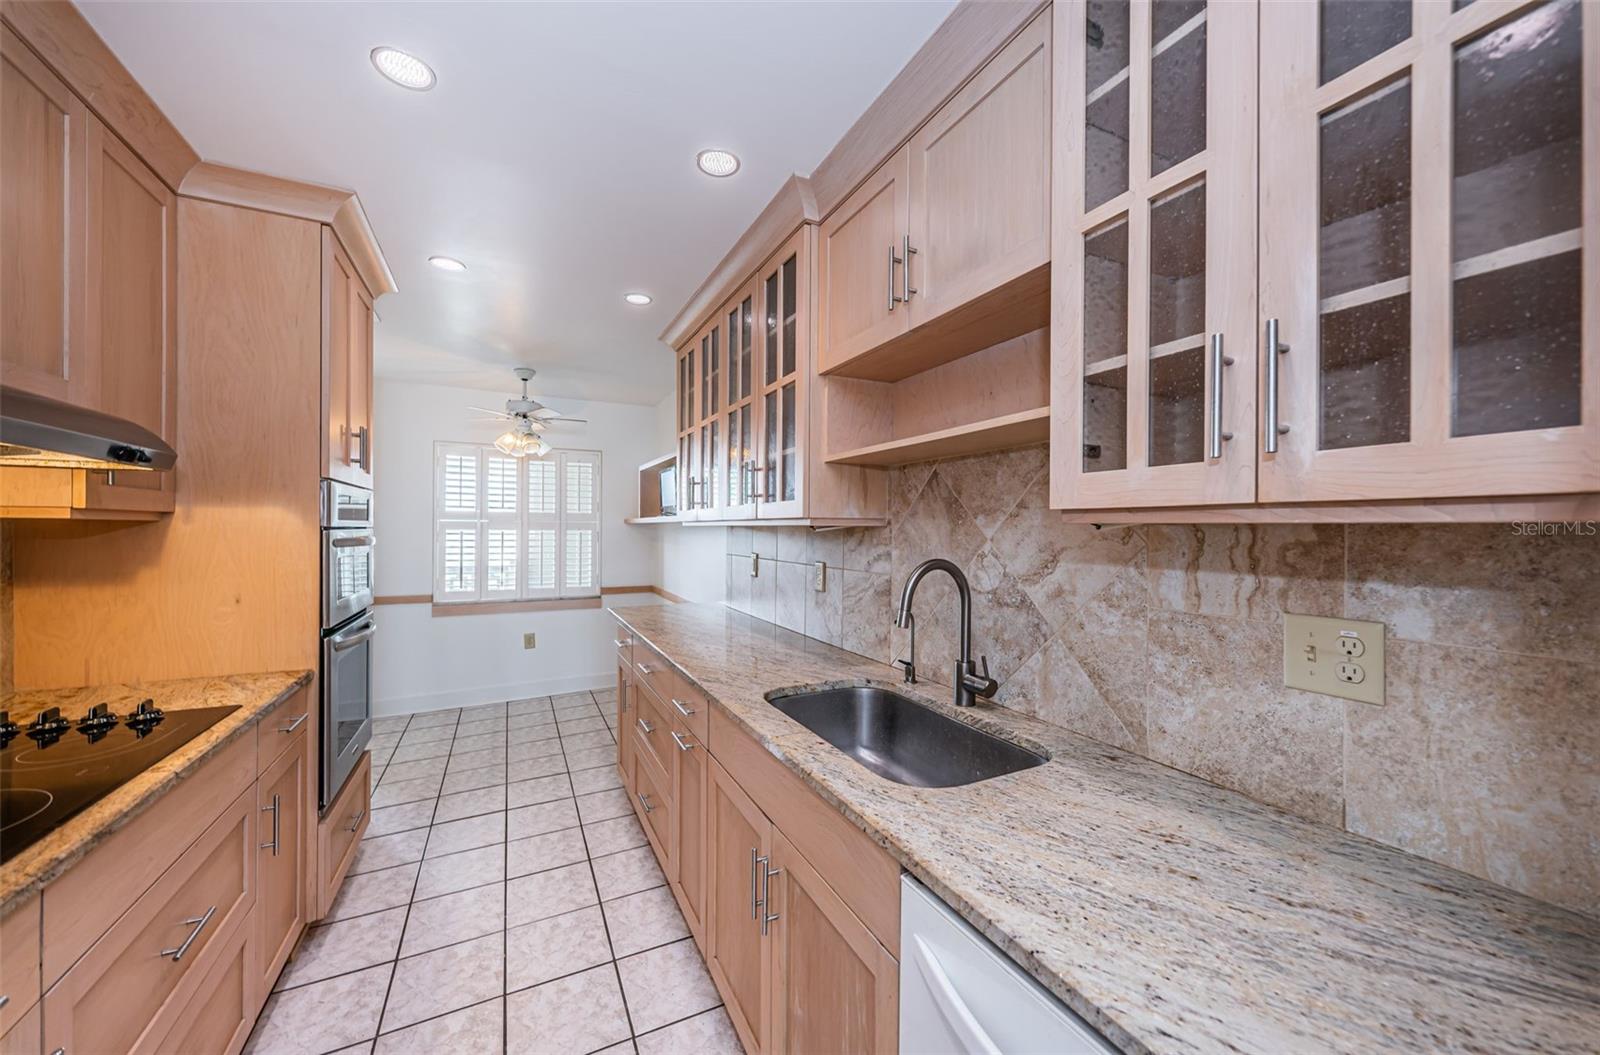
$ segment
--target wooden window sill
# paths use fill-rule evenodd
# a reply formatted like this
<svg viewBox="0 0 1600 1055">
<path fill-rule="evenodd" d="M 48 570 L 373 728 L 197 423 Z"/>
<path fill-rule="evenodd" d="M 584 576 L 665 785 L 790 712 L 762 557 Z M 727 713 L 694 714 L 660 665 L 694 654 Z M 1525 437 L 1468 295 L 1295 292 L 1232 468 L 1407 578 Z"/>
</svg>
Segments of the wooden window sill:
<svg viewBox="0 0 1600 1055">
<path fill-rule="evenodd" d="M 602 603 L 599 597 L 584 598 L 526 600 L 522 601 L 486 601 L 443 603 L 432 603 L 431 616 L 485 615 L 494 614 L 600 608 Z"/>
</svg>

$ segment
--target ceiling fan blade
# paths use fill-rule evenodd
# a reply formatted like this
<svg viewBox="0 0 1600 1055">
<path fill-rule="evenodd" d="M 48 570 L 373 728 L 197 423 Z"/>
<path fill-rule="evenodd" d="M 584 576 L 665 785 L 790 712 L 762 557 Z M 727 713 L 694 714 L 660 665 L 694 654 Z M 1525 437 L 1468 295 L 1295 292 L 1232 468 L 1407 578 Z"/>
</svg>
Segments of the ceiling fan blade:
<svg viewBox="0 0 1600 1055">
<path fill-rule="evenodd" d="M 468 406 L 467 409 L 482 413 L 494 415 L 501 418 L 508 418 L 512 416 L 508 414 L 503 410 L 485 408 L 474 406 Z"/>
<path fill-rule="evenodd" d="M 571 423 L 584 424 L 588 424 L 588 419 L 584 419 L 575 417 L 564 417 L 544 418 L 542 421 L 549 424 L 566 424 Z"/>
</svg>

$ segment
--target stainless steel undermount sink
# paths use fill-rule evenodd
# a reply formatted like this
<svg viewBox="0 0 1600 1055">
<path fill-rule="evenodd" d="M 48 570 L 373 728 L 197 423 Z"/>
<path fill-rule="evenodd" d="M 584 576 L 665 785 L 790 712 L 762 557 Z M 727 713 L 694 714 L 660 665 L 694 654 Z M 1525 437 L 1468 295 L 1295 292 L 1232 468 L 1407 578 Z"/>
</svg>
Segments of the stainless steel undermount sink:
<svg viewBox="0 0 1600 1055">
<path fill-rule="evenodd" d="M 770 704 L 809 729 L 879 776 L 906 785 L 921 787 L 948 787 L 969 784 L 1044 764 L 1046 757 L 942 714 L 897 693 L 873 686 L 853 686 L 768 696 Z"/>
</svg>

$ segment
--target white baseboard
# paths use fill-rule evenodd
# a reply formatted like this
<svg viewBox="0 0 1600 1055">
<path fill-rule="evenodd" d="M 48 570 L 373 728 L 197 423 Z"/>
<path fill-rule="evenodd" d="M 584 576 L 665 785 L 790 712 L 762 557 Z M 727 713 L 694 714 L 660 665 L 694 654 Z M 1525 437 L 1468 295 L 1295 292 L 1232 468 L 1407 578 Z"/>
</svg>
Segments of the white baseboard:
<svg viewBox="0 0 1600 1055">
<path fill-rule="evenodd" d="M 510 700 L 614 687 L 615 673 L 577 675 L 509 685 L 477 687 L 434 693 L 373 700 L 374 717 L 408 714 L 473 706 Z"/>
</svg>

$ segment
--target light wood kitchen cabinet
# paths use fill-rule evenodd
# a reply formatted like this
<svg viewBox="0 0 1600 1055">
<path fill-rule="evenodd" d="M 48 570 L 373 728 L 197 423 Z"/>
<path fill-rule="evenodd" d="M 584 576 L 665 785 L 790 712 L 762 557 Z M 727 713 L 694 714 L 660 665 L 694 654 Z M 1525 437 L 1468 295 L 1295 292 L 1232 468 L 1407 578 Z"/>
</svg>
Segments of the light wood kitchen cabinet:
<svg viewBox="0 0 1600 1055">
<path fill-rule="evenodd" d="M 310 867 L 311 798 L 315 784 L 307 748 L 307 727 L 302 725 L 287 747 L 269 767 L 263 769 L 257 783 L 257 858 L 256 961 L 253 965 L 263 993 L 268 992 L 287 962 L 312 914 L 310 902 L 311 889 L 307 879 Z M 268 735 L 279 735 L 268 726 Z"/>
<path fill-rule="evenodd" d="M 631 661 L 619 652 L 616 673 L 615 693 L 618 720 L 617 729 L 618 767 L 627 787 L 631 778 L 633 740 L 630 734 L 636 712 L 634 697 L 636 690 L 633 683 Z"/>
<path fill-rule="evenodd" d="M 41 905 L 39 897 L 33 895 L 0 920 L 0 998 L 0 1034 L 8 1034 L 38 1001 L 41 993 L 40 949 Z"/>
<path fill-rule="evenodd" d="M 0 365 L 7 385 L 124 418 L 176 446 L 176 196 L 142 160 L 85 108 L 84 104 L 7 26 L 0 30 L 0 60 L 4 80 L 3 123 L 0 140 L 0 234 L 8 250 L 0 284 Z M 35 470 L 26 478 L 7 468 L 7 515 L 93 518 L 98 514 L 170 512 L 174 505 L 175 474 L 167 472 L 97 472 L 67 469 Z M 12 489 L 29 501 L 13 501 Z"/>
<path fill-rule="evenodd" d="M 254 975 L 258 944 L 254 937 L 242 932 L 231 944 L 229 953 L 209 973 L 167 1035 L 153 1051 L 163 1054 L 178 1053 L 186 1055 L 235 1055 L 242 1050 L 255 1024 L 257 1012 L 269 993 L 271 981 L 263 989 Z"/>
<path fill-rule="evenodd" d="M 910 312 L 903 306 L 907 295 L 901 286 L 910 211 L 909 199 L 910 149 L 908 144 L 887 160 L 873 175 L 821 223 L 818 240 L 819 307 L 818 368 L 825 373 L 849 363 L 905 333 L 910 327 Z"/>
<path fill-rule="evenodd" d="M 317 822 L 318 855 L 317 890 L 318 905 L 315 919 L 320 919 L 329 911 L 359 848 L 360 842 L 370 822 L 372 754 L 367 750 L 337 796 Z"/>
<path fill-rule="evenodd" d="M 725 1001 L 726 1009 L 747 1052 L 777 1051 L 770 1044 L 771 959 L 767 954 L 760 914 L 758 876 L 761 863 L 771 857 L 771 823 L 734 779 L 713 759 L 711 763 L 708 809 L 709 860 L 707 926 L 708 941 L 707 966 Z"/>
<path fill-rule="evenodd" d="M 1057 88 L 1051 505 L 1098 522 L 1152 520 L 1478 520 L 1586 518 L 1600 489 L 1600 287 L 1583 279 L 1600 267 L 1600 110 L 1582 104 L 1600 92 L 1600 31 L 1575 0 L 1461 4 L 1320 2 L 1303 4 L 1059 3 L 1056 39 L 1064 70 L 1082 70 Z M 1259 68 L 1237 63 L 1236 55 L 1260 53 Z"/>
<path fill-rule="evenodd" d="M 869 1052 L 890 1055 L 898 1050 L 898 963 L 781 832 L 775 832 L 762 890 L 773 963 L 770 1050 L 780 1052 Z"/>
<path fill-rule="evenodd" d="M 85 339 L 87 155 L 89 115 L 82 101 L 28 47 L 8 26 L 0 26 L 0 203 L 0 240 L 6 247 L 0 273 L 4 285 L 0 309 L 0 361 L 6 385 L 84 406 L 94 406 L 99 397 Z"/>
<path fill-rule="evenodd" d="M 17 1018 L 16 1022 L 0 1037 L 0 1055 L 42 1055 L 42 1013 L 40 1005 L 36 1003 Z"/>
<path fill-rule="evenodd" d="M 808 516 L 808 403 L 810 398 L 812 293 L 810 250 L 814 243 L 811 228 L 803 227 L 758 270 L 759 302 L 758 404 L 759 446 L 756 470 L 758 519 L 798 518 Z"/>
<path fill-rule="evenodd" d="M 156 1052 L 196 990 L 247 941 L 255 898 L 256 806 L 253 786 L 242 792 L 179 858 L 43 996 L 44 1042 L 47 1050 Z"/>
<path fill-rule="evenodd" d="M 1237 56 L 1256 53 L 1256 12 L 1252 4 L 1095 2 L 1062 4 L 1055 18 L 1062 71 L 1074 71 L 1058 89 L 1054 270 L 1056 314 L 1052 324 L 1060 398 L 1053 403 L 1052 453 L 1055 505 L 1082 507 L 1251 502 L 1255 495 L 1254 455 L 1255 275 L 1255 75 Z"/>
<path fill-rule="evenodd" d="M 1047 323 L 1051 242 L 1051 15 L 1048 8 L 1027 25 L 865 182 L 822 222 L 819 240 L 818 372 L 881 381 L 899 380 L 1030 331 Z"/>
<path fill-rule="evenodd" d="M 1600 17 L 1578 0 L 1498 4 L 1393 3 L 1372 7 L 1324 1 L 1318 5 L 1261 4 L 1261 140 L 1261 316 L 1275 327 L 1280 351 L 1262 353 L 1277 369 L 1262 371 L 1265 446 L 1260 461 L 1260 500 L 1286 502 L 1537 494 L 1600 490 L 1600 205 Z"/>
<path fill-rule="evenodd" d="M 322 228 L 323 256 L 323 344 L 325 447 L 325 476 L 360 486 L 371 488 L 373 332 L 373 299 L 351 259 L 331 227 Z"/>
<path fill-rule="evenodd" d="M 707 811 L 710 789 L 710 760 L 702 737 L 697 737 L 680 716 L 674 716 L 671 734 L 673 742 L 671 783 L 673 790 L 674 857 L 676 866 L 676 893 L 690 931 L 703 953 L 708 943 L 705 930 L 709 864 Z"/>
<path fill-rule="evenodd" d="M 721 519 L 748 520 L 758 516 L 760 493 L 757 465 L 757 445 L 760 435 L 758 388 L 762 388 L 757 322 L 760 285 L 754 278 L 716 314 L 722 334 L 722 347 L 726 349 L 725 408 L 722 412 L 722 449 L 718 457 L 723 482 L 716 499 Z"/>
</svg>

